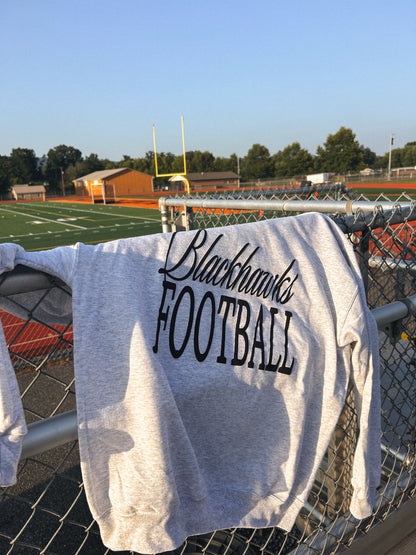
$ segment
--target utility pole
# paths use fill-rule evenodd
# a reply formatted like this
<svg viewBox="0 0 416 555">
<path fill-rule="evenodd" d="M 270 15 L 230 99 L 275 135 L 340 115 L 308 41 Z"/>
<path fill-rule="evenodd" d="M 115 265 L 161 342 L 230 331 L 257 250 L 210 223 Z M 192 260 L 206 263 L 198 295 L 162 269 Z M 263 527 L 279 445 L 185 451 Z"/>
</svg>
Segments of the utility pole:
<svg viewBox="0 0 416 555">
<path fill-rule="evenodd" d="M 389 155 L 388 172 L 388 180 L 392 179 L 391 178 L 391 161 L 392 151 L 392 147 L 394 140 L 393 135 L 394 137 L 394 133 L 392 133 L 390 135 Z"/>
<path fill-rule="evenodd" d="M 62 167 L 60 168 L 61 172 L 61 181 L 62 191 L 62 195 L 65 196 L 65 192 L 64 177 L 64 171 Z"/>
</svg>

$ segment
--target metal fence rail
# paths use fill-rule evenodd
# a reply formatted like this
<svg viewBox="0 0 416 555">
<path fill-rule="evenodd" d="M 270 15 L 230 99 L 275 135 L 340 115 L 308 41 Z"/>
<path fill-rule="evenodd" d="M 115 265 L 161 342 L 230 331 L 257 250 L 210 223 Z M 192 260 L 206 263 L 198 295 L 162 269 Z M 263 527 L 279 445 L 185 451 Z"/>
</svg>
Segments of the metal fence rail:
<svg viewBox="0 0 416 555">
<path fill-rule="evenodd" d="M 353 243 L 360 261 L 370 306 L 378 322 L 382 373 L 382 483 L 379 489 L 377 509 L 372 517 L 362 522 L 355 522 L 347 510 L 351 493 L 350 474 L 357 432 L 353 396 L 348 398 L 307 503 L 300 513 L 293 529 L 288 534 L 278 529 L 228 530 L 189 539 L 175 554 L 187 553 L 269 555 L 293 553 L 322 554 L 339 552 L 347 548 L 355 538 L 385 519 L 403 503 L 415 495 L 415 466 L 416 366 L 414 314 L 416 310 L 415 280 L 416 270 L 415 249 L 416 213 L 414 204 L 406 197 L 399 204 L 382 199 L 375 203 L 346 197 L 344 191 L 329 192 L 325 189 L 309 200 L 302 198 L 273 199 L 269 192 L 264 199 L 257 191 L 251 199 L 230 197 L 180 198 L 162 201 L 163 229 L 225 225 L 312 210 L 329 212 Z M 17 483 L 14 487 L 0 489 L 0 553 L 64 555 L 112 553 L 104 547 L 87 505 L 80 471 L 76 431 L 75 393 L 72 354 L 71 321 L 55 327 L 41 325 L 40 318 L 42 302 L 65 286 L 49 276 L 24 269 L 0 276 L 0 295 L 10 300 L 10 311 L 28 316 L 28 320 L 13 317 L 7 312 L 0 313 L 22 396 L 29 432 L 24 442 Z M 37 296 L 24 307 L 17 292 L 42 290 L 42 300 L 40 304 Z"/>
</svg>

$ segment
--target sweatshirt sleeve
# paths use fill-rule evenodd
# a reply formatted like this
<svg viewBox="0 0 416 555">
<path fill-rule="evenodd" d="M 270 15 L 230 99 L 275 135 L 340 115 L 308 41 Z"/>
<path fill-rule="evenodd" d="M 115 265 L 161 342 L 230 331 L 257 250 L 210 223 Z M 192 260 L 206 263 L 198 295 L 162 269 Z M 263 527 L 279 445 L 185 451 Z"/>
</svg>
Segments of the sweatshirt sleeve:
<svg viewBox="0 0 416 555">
<path fill-rule="evenodd" d="M 0 274 L 12 270 L 18 265 L 22 265 L 50 274 L 59 278 L 66 284 L 71 285 L 79 244 L 63 247 L 58 247 L 53 249 L 35 252 L 28 252 L 21 246 L 11 243 L 4 243 L 0 245 Z"/>
<path fill-rule="evenodd" d="M 72 302 L 69 288 L 71 288 L 78 252 L 78 245 L 63 247 L 37 252 L 28 252 L 19 245 L 8 243 L 0 244 L 0 286 L 2 279 L 2 275 L 13 270 L 19 265 L 32 269 L 40 271 L 60 279 L 65 285 L 51 288 L 45 297 L 45 290 L 27 291 L 3 297 L 0 294 L 0 308 L 14 315 L 26 319 L 28 311 L 40 321 L 52 325 L 66 324 L 71 320 L 72 308 Z"/>
<path fill-rule="evenodd" d="M 380 482 L 381 470 L 381 412 L 380 389 L 380 373 L 378 332 L 375 320 L 367 306 L 363 292 L 359 291 L 351 307 L 347 321 L 344 327 L 343 340 L 344 345 L 351 344 L 351 354 L 352 376 L 355 392 L 355 407 L 357 412 L 359 432 L 354 458 L 352 473 L 353 494 L 350 509 L 353 516 L 358 519 L 362 519 L 371 515 L 374 507 L 376 490 Z"/>
<path fill-rule="evenodd" d="M 18 462 L 21 454 L 22 444 L 23 438 L 27 431 L 23 410 L 16 377 L 9 356 L 2 327 L 0 322 L 0 486 L 4 487 L 12 485 L 16 482 L 16 475 Z"/>
<path fill-rule="evenodd" d="M 0 486 L 12 486 L 16 481 L 17 466 L 21 453 L 23 438 L 27 431 L 18 385 L 15 373 L 11 363 L 2 327 L 0 321 Z M 0 244 L 0 285 L 5 274 L 14 270 L 18 264 L 50 274 L 61 279 L 67 286 L 71 287 L 77 251 L 76 247 L 64 247 L 38 252 L 26 252 L 21 246 L 10 243 Z M 45 300 L 44 291 L 30 291 L 6 297 L 0 296 L 0 308 L 24 318 L 26 315 L 24 307 L 36 307 L 40 298 L 44 299 L 37 310 L 39 319 L 52 324 L 66 322 L 71 315 L 72 308 L 70 293 L 64 288 L 54 288 Z"/>
</svg>

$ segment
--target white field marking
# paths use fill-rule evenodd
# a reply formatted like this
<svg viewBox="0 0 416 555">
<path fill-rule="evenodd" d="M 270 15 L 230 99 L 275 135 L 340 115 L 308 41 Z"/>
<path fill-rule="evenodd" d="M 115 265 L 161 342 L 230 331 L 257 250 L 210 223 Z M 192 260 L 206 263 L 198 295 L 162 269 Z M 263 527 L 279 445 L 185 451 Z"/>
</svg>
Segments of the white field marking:
<svg viewBox="0 0 416 555">
<path fill-rule="evenodd" d="M 77 225 L 65 222 L 59 222 L 59 221 L 46 218 L 36 215 L 36 218 L 42 220 L 60 225 L 69 225 L 69 226 L 85 230 L 89 228 L 86 227 Z M 9 212 L 15 215 L 24 215 L 29 217 L 33 219 L 35 216 L 31 214 L 28 214 L 24 212 L 18 212 L 11 210 L 6 209 L 1 207 L 0 210 L 7 212 Z"/>
<path fill-rule="evenodd" d="M 138 216 L 126 215 L 115 212 L 109 212 L 107 213 L 103 211 L 91 210 L 76 208 L 71 208 L 71 211 L 84 212 L 92 214 L 98 214 L 102 216 L 113 215 L 118 216 L 121 218 L 139 219 L 142 220 L 151 221 L 149 222 L 159 221 L 159 218 L 153 218 Z"/>
<path fill-rule="evenodd" d="M 19 238 L 24 238 L 34 234 L 34 238 L 40 238 L 41 236 L 50 234 L 53 232 L 49 231 L 48 232 L 44 232 L 33 234 L 33 233 L 26 234 L 20 235 L 15 235 L 12 237 Z M 101 225 L 97 227 L 87 228 L 80 228 L 86 230 L 89 232 L 96 230 L 102 231 L 108 229 L 114 229 L 114 225 L 103 226 Z M 60 233 L 65 232 L 69 232 L 73 234 L 79 235 L 81 232 L 70 229 L 66 229 L 58 232 Z M 149 227 L 149 223 L 138 222 L 133 225 L 144 227 Z M 132 229 L 127 227 L 133 223 L 131 222 L 123 224 L 116 224 L 120 227 L 125 227 L 128 229 Z M 12 236 L 8 235 L 6 236 L 0 237 L 0 242 L 6 240 Z M 80 226 L 74 226 L 77 227 L 82 227 Z M 151 221 L 154 222 L 154 220 Z"/>
</svg>

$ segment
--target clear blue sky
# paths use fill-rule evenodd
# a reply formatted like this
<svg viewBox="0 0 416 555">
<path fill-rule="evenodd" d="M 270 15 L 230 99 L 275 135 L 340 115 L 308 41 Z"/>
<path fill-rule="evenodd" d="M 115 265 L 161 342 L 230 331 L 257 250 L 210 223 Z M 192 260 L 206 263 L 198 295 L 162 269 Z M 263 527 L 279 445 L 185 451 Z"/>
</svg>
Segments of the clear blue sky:
<svg viewBox="0 0 416 555">
<path fill-rule="evenodd" d="M 32 148 L 39 157 L 60 143 L 79 148 L 85 156 L 91 153 L 119 161 L 124 153 L 136 158 L 153 149 L 152 125 L 155 124 L 158 151 L 182 152 L 180 117 L 184 117 L 186 150 L 209 150 L 216 156 L 245 155 L 253 143 L 262 143 L 273 154 L 296 140 L 312 153 L 342 126 L 351 127 L 360 143 L 381 154 L 388 151 L 390 134 L 395 133 L 395 147 L 416 140 L 416 0 L 255 0 L 70 0 L 0 0 L 0 40 L 1 60 L 0 83 L 0 154 L 8 155 L 14 147 Z"/>
</svg>

